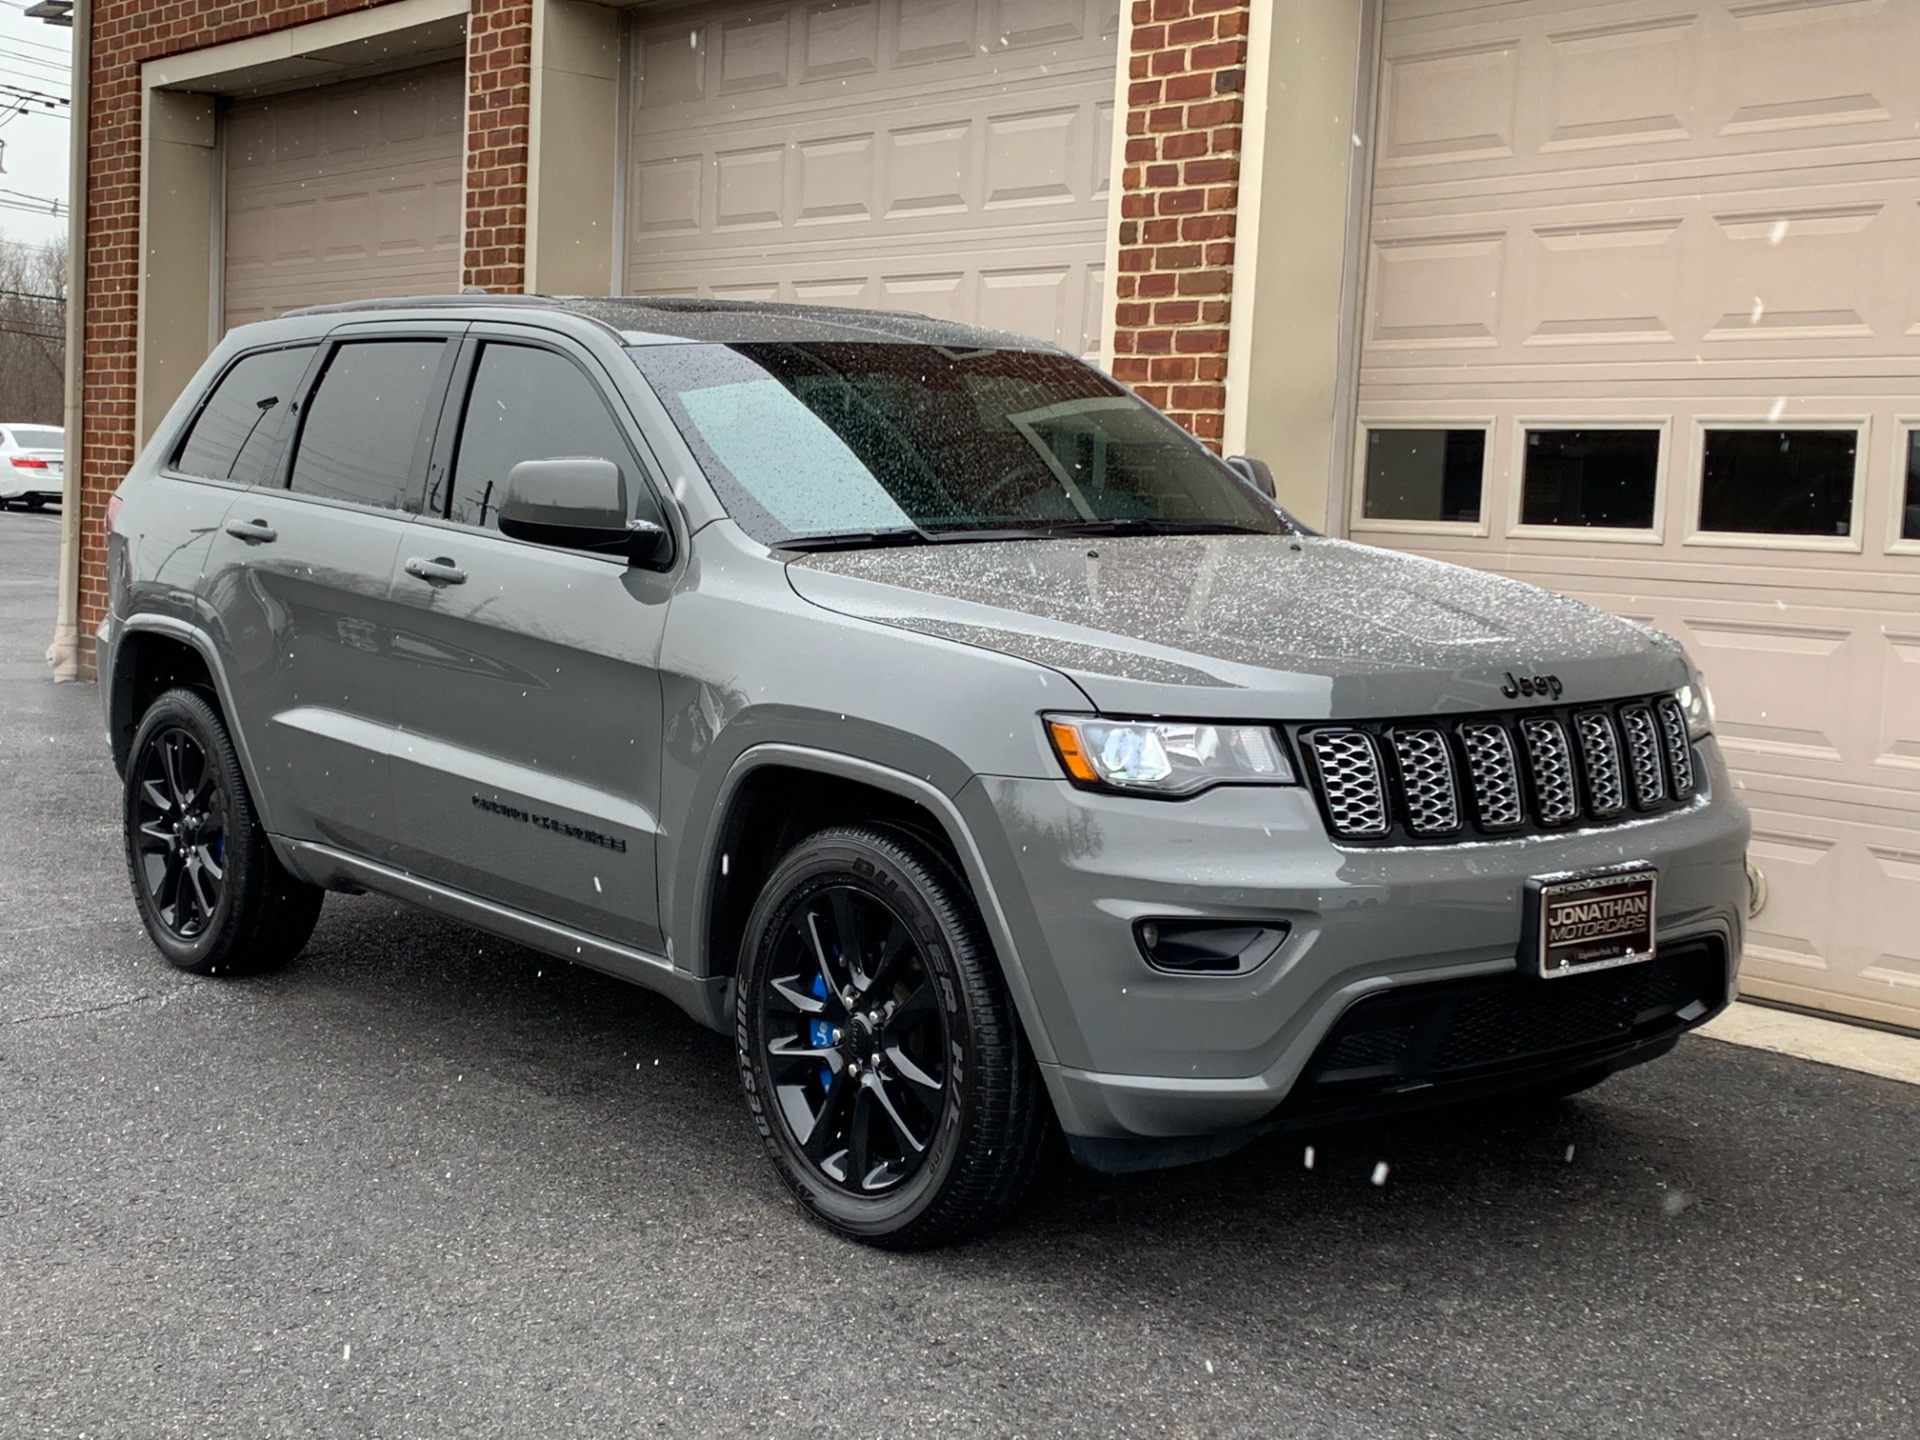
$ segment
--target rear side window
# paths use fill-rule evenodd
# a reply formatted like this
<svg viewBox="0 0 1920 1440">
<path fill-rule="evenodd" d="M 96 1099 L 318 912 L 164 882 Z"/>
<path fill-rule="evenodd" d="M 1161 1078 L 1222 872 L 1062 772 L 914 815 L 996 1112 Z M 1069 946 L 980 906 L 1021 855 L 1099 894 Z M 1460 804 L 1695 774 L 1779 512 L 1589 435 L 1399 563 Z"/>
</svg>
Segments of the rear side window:
<svg viewBox="0 0 1920 1440">
<path fill-rule="evenodd" d="M 295 492 L 386 508 L 401 508 L 411 497 L 415 460 L 425 420 L 434 409 L 440 393 L 439 370 L 446 345 L 438 340 L 351 341 L 337 346 L 308 406 L 289 487 Z"/>
<path fill-rule="evenodd" d="M 183 474 L 250 485 L 269 479 L 283 420 L 314 350 L 312 345 L 248 354 L 227 370 L 198 416 L 173 467 Z"/>
<path fill-rule="evenodd" d="M 449 518 L 457 523 L 495 529 L 509 471 L 521 461 L 570 457 L 604 458 L 620 466 L 630 496 L 640 492 L 636 460 L 622 432 L 590 379 L 567 358 L 545 349 L 506 343 L 488 343 L 481 352 L 465 412 L 455 461 Z"/>
</svg>

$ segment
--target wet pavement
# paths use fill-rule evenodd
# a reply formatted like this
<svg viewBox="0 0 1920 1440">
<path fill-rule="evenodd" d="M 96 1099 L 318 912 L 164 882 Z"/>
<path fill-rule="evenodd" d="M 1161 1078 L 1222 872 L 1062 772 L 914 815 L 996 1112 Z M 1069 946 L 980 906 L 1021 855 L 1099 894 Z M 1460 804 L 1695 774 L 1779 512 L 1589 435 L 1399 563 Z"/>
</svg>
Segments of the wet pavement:
<svg viewBox="0 0 1920 1440">
<path fill-rule="evenodd" d="M 1341 1132 L 1267 1143 L 1208 1166 L 1116 1180 L 1056 1168 L 1008 1230 L 943 1254 L 891 1257 L 842 1244 L 801 1219 L 763 1159 L 737 1091 L 728 1044 L 652 996 L 378 899 L 332 897 L 306 956 L 281 976 L 232 983 L 172 973 L 144 941 L 129 898 L 96 688 L 47 680 L 58 518 L 0 513 L 0 1351 L 0 1436 L 1078 1435 L 1373 1437 L 1909 1437 L 1920 1427 L 1920 1088 L 1694 1037 L 1670 1057 L 1568 1102 Z"/>
</svg>

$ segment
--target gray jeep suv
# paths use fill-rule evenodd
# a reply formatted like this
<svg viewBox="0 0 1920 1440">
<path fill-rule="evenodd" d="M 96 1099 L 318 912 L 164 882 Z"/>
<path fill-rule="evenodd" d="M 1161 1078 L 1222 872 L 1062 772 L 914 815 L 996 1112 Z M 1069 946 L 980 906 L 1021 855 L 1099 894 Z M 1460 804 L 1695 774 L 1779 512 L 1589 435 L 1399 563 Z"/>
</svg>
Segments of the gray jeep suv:
<svg viewBox="0 0 1920 1440">
<path fill-rule="evenodd" d="M 815 1218 L 874 1244 L 931 1245 L 981 1227 L 1013 1203 L 1055 1124 L 1080 1162 L 1110 1172 L 1220 1155 L 1260 1133 L 1505 1091 L 1564 1093 L 1659 1054 L 1730 999 L 1742 939 L 1748 823 L 1715 750 L 1702 683 L 1674 641 L 1557 595 L 1477 572 L 1316 536 L 1275 505 L 1261 465 L 1220 460 L 1110 379 L 1049 345 L 913 316 L 690 300 L 460 297 L 318 308 L 230 333 L 165 418 L 110 506 L 110 608 L 97 651 L 137 906 L 158 949 L 201 974 L 263 970 L 301 950 L 327 890 L 392 896 L 657 990 L 734 1039 L 748 1106 L 778 1172 Z"/>
</svg>

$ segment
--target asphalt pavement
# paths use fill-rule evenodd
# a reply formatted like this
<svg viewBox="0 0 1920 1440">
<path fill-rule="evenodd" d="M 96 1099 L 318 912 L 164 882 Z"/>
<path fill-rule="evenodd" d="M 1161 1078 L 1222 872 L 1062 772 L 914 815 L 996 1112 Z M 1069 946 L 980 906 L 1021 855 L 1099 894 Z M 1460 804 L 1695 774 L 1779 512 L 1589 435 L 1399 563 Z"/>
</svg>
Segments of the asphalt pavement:
<svg viewBox="0 0 1920 1440">
<path fill-rule="evenodd" d="M 1114 1180 L 1056 1168 L 1011 1228 L 956 1250 L 912 1257 L 869 1252 L 822 1233 L 798 1215 L 763 1158 L 739 1096 L 728 1043 L 652 996 L 375 898 L 332 897 L 304 958 L 274 978 L 211 982 L 172 973 L 145 941 L 127 891 L 113 776 L 93 685 L 51 685 L 41 655 L 52 630 L 57 517 L 0 513 L 0 1437 L 1146 1436 L 1431 1437 L 1915 1437 L 1920 1426 L 1920 1088 L 1693 1037 L 1670 1056 L 1570 1101 L 1341 1132 L 1269 1142 L 1208 1166 Z"/>
</svg>

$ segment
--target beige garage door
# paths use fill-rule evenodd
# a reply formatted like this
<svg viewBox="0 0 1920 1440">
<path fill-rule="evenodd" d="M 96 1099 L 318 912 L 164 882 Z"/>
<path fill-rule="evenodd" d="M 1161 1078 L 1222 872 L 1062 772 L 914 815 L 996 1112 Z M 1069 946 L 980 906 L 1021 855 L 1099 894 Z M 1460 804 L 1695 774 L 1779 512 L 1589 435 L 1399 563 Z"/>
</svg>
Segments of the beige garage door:
<svg viewBox="0 0 1920 1440">
<path fill-rule="evenodd" d="M 448 293 L 459 289 L 464 108 L 462 64 L 455 62 L 232 103 L 225 114 L 226 196 L 224 318 L 228 327 L 277 315 L 295 306 L 397 294 Z"/>
<path fill-rule="evenodd" d="M 630 293 L 691 294 L 907 309 L 1027 333 L 1091 354 L 1099 348 L 1119 0 L 809 0 L 805 3 L 707 5 L 678 11 L 635 27 L 625 287 Z"/>
<path fill-rule="evenodd" d="M 1718 734 L 1756 819 L 1754 854 L 1772 886 L 1746 955 L 1751 993 L 1920 1026 L 1920 488 L 1912 478 L 1920 391 L 1920 4 L 1889 0 L 1744 2 L 1388 0 L 1384 33 L 1352 514 L 1354 536 L 1486 567 L 1571 592 L 1679 635 L 1703 665 L 1718 703 Z"/>
</svg>

